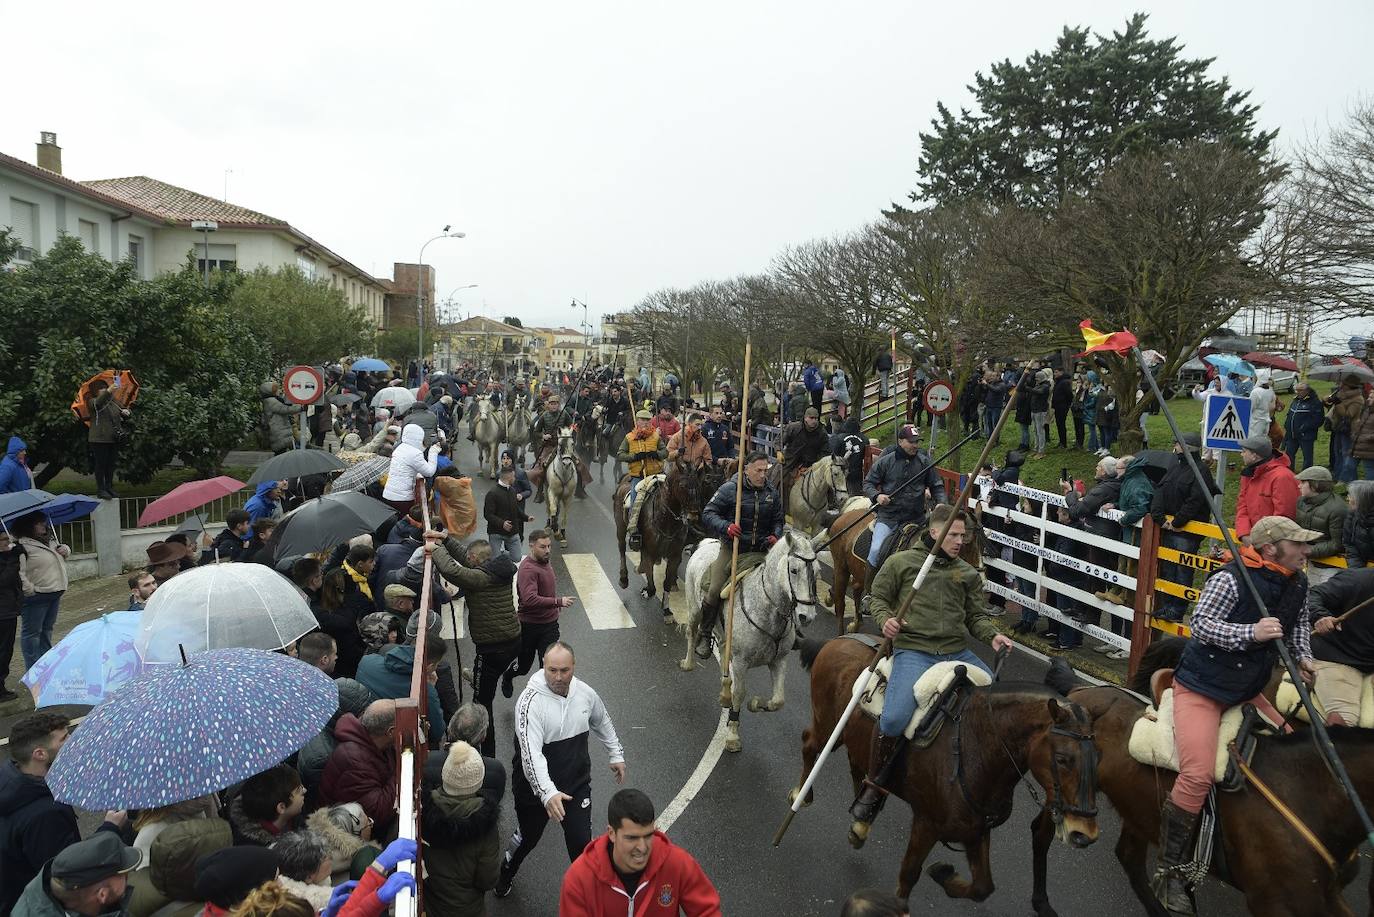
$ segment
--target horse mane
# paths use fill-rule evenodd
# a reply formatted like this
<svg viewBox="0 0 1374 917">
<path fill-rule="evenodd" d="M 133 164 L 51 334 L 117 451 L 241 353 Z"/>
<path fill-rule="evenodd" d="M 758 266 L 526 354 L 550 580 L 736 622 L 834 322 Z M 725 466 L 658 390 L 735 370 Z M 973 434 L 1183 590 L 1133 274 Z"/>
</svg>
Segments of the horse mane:
<svg viewBox="0 0 1374 917">
<path fill-rule="evenodd" d="M 1147 698 L 1150 696 L 1150 678 L 1158 670 L 1176 667 L 1188 642 L 1185 638 L 1170 635 L 1157 638 L 1151 641 L 1144 654 L 1134 676 L 1125 685 L 1126 689 Z"/>
</svg>

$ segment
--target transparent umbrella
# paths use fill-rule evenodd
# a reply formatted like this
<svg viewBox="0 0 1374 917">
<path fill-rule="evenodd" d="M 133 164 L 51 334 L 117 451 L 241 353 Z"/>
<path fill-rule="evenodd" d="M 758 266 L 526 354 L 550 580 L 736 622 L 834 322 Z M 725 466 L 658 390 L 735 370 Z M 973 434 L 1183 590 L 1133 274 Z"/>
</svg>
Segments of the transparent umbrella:
<svg viewBox="0 0 1374 917">
<path fill-rule="evenodd" d="M 288 580 L 266 565 L 253 563 L 212 564 L 179 574 L 159 587 L 141 614 L 135 649 L 146 665 L 182 663 L 183 657 L 209 649 L 241 647 L 271 650 L 284 647 L 319 626 L 302 593 Z"/>
</svg>

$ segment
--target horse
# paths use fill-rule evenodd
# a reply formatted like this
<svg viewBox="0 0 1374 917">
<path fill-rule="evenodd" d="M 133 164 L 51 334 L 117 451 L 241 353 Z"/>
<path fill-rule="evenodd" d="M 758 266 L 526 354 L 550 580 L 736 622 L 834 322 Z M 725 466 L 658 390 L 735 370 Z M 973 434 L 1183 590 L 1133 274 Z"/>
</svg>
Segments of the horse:
<svg viewBox="0 0 1374 917">
<path fill-rule="evenodd" d="M 530 418 L 526 407 L 527 397 L 521 392 L 513 398 L 513 410 L 508 409 L 504 415 L 505 439 L 515 458 L 515 462 L 523 468 L 526 450 L 529 444 L 530 428 Z"/>
<path fill-rule="evenodd" d="M 478 398 L 476 405 L 477 412 L 474 427 L 474 435 L 478 448 L 478 464 L 484 476 L 496 478 L 499 471 L 499 452 L 503 434 L 502 423 L 494 416 L 489 398 Z"/>
<path fill-rule="evenodd" d="M 668 461 L 665 481 L 646 497 L 636 503 L 635 511 L 642 514 L 639 529 L 641 536 L 640 559 L 637 570 L 647 581 L 640 593 L 643 598 L 655 597 L 654 567 L 660 562 L 666 562 L 661 603 L 665 620 L 671 616 L 668 606 L 668 594 L 676 588 L 683 551 L 693 530 L 698 527 L 705 492 L 703 471 L 680 459 Z M 635 486 L 628 474 L 620 480 L 612 500 L 620 561 L 619 584 L 622 589 L 629 587 L 625 548 L 628 519 L 624 505 L 630 487 Z"/>
<path fill-rule="evenodd" d="M 598 447 L 604 407 L 600 404 L 595 404 L 590 414 L 581 418 L 575 428 L 575 446 L 578 456 L 589 466 L 594 462 L 604 462 L 604 454 L 600 454 Z M 599 481 L 604 481 L 604 467 L 599 465 Z"/>
<path fill-rule="evenodd" d="M 1010 816 L 1017 784 L 1029 776 L 1043 789 L 1046 798 L 1034 826 L 1047 825 L 1073 847 L 1087 847 L 1097 840 L 1095 789 L 1096 755 L 1088 712 L 1040 684 L 998 683 L 988 687 L 964 687 L 965 702 L 926 749 L 908 746 L 891 794 L 908 802 L 913 812 L 911 831 L 899 873 L 896 895 L 906 900 L 919 878 L 925 861 L 935 843 L 962 844 L 972 875 L 967 881 L 948 863 L 934 863 L 926 872 L 951 897 L 984 901 L 994 890 L 990 864 L 990 832 Z M 840 637 L 803 642 L 801 664 L 811 672 L 812 721 L 802 735 L 802 775 L 789 797 L 794 801 L 853 693 L 855 683 L 873 659 L 874 650 L 860 640 Z M 856 710 L 842 732 L 855 797 L 868 771 L 876 721 Z M 802 804 L 812 804 L 814 788 Z M 1052 912 L 1038 910 L 1039 917 L 1051 917 Z"/>
<path fill-rule="evenodd" d="M 822 516 L 826 511 L 838 508 L 845 493 L 845 467 L 830 456 L 825 456 L 808 468 L 793 485 L 790 492 L 788 510 L 792 525 L 809 535 L 814 535 L 822 523 Z"/>
<path fill-rule="evenodd" d="M 600 460 L 610 459 L 613 463 L 613 479 L 619 481 L 624 471 L 623 467 L 618 457 L 620 445 L 624 437 L 633 427 L 633 413 L 627 410 L 622 413 L 621 423 L 603 423 L 599 432 L 599 454 L 604 457 Z"/>
<path fill-rule="evenodd" d="M 1341 897 L 1341 888 L 1357 877 L 1356 855 L 1365 836 L 1359 820 L 1304 728 L 1290 735 L 1258 737 L 1251 768 L 1304 825 L 1314 832 L 1338 865 L 1333 870 L 1261 794 L 1248 786 L 1243 792 L 1217 792 L 1218 829 L 1213 846 L 1223 852 L 1228 873 L 1223 879 L 1243 893 L 1249 913 L 1263 917 L 1354 914 Z M 1149 847 L 1160 838 L 1162 805 L 1177 775 L 1136 761 L 1127 750 L 1133 725 L 1147 707 L 1144 699 L 1119 687 L 1076 687 L 1067 664 L 1051 670 L 1045 680 L 1088 713 L 1100 753 L 1099 786 L 1118 813 L 1123 828 L 1114 850 L 1139 901 L 1151 917 L 1168 917 L 1151 888 L 1147 862 Z M 1364 805 L 1374 805 L 1374 731 L 1335 726 L 1328 731 Z M 1041 903 L 1041 914 L 1050 914 L 1045 872 L 1046 826 L 1040 825 L 1033 836 L 1034 900 Z M 1162 660 L 1152 644 L 1131 684 L 1145 685 Z"/>
<path fill-rule="evenodd" d="M 773 712 L 783 708 L 786 662 L 804 627 L 815 617 L 817 604 L 816 581 L 817 556 L 808 536 L 789 530 L 768 551 L 761 565 L 746 573 L 735 586 L 730 664 L 728 672 L 732 687 L 725 750 L 740 752 L 740 713 L 745 691 L 744 679 L 748 669 L 767 665 L 772 679 L 772 696 L 766 703 L 756 696 L 749 700 L 749 712 Z M 709 579 L 711 565 L 720 551 L 729 549 L 727 544 L 715 539 L 704 539 L 689 559 L 685 577 L 689 620 L 685 626 L 686 654 L 679 667 L 690 672 L 696 665 L 695 648 L 701 616 L 701 605 Z M 722 621 L 729 602 L 722 602 Z"/>
<path fill-rule="evenodd" d="M 850 633 L 858 632 L 863 618 L 860 609 L 868 567 L 866 560 L 854 556 L 853 545 L 872 525 L 872 519 L 864 524 L 855 524 L 870 507 L 845 511 L 830 524 L 828 532 L 833 571 L 831 589 L 832 604 L 837 623 L 842 633 L 845 629 L 845 607 L 846 593 L 852 591 L 855 608 L 854 620 L 847 628 Z M 852 529 L 845 531 L 852 524 Z"/>
<path fill-rule="evenodd" d="M 578 482 L 578 472 L 573 441 L 574 434 L 571 427 L 563 427 L 560 432 L 556 451 L 545 470 L 547 487 L 548 529 L 557 536 L 560 547 L 567 547 L 566 531 L 567 511 Z"/>
</svg>

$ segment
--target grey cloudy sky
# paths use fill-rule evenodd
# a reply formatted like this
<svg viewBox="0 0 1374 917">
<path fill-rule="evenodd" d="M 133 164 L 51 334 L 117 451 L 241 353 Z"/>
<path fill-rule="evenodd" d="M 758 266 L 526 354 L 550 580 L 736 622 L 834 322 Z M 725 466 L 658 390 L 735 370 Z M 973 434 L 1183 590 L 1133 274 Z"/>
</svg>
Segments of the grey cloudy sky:
<svg viewBox="0 0 1374 917">
<path fill-rule="evenodd" d="M 934 4 L 913 2 L 555 2 L 318 4 L 238 2 L 206 8 L 145 0 L 132 7 L 94 3 L 5 5 L 7 96 L 0 122 L 0 150 L 30 159 L 40 129 L 58 132 L 66 175 L 82 179 L 144 174 L 220 197 L 228 168 L 228 199 L 287 220 L 364 268 L 386 277 L 393 261 L 415 260 L 420 244 L 449 222 L 469 236 L 429 246 L 441 293 L 468 282 L 481 285 L 458 296 L 468 310 L 540 323 L 577 323 L 569 298 L 588 300 L 593 316 L 632 305 L 653 288 L 761 270 L 786 245 L 855 228 L 913 188 L 919 138 L 940 99 L 958 106 L 976 69 L 1050 47 L 1065 23 L 1117 29 L 1139 5 L 1111 2 Z M 1158 2 L 1149 7 L 1153 35 L 1176 35 L 1261 103 L 1261 122 L 1290 143 L 1340 121 L 1351 101 L 1372 88 L 1367 39 L 1374 33 L 1374 3 Z"/>
</svg>

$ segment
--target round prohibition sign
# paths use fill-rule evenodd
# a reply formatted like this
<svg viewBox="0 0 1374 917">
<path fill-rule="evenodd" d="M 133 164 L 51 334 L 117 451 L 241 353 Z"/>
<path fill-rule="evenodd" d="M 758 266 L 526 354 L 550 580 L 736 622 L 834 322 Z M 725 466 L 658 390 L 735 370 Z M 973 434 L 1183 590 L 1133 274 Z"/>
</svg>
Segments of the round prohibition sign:
<svg viewBox="0 0 1374 917">
<path fill-rule="evenodd" d="M 942 416 L 953 409 L 955 400 L 953 389 L 949 383 L 942 381 L 931 381 L 924 389 L 922 395 L 923 406 L 927 412 L 933 415 Z"/>
<path fill-rule="evenodd" d="M 324 388 L 324 380 L 320 371 L 313 366 L 299 365 L 291 368 L 284 374 L 283 395 L 289 401 L 298 405 L 309 405 L 316 402 Z"/>
</svg>

